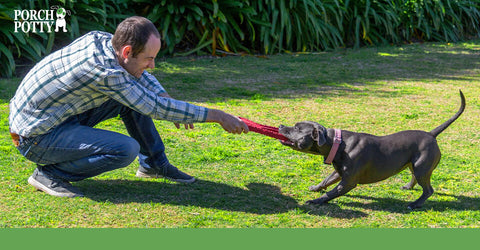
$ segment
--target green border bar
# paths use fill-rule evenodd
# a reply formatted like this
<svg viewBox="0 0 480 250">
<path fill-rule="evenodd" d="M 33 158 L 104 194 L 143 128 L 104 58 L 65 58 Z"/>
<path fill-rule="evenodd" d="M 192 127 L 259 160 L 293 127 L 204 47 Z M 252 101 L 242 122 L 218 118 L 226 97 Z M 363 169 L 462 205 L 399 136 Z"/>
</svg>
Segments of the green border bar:
<svg viewBox="0 0 480 250">
<path fill-rule="evenodd" d="M 87 249 L 91 248 L 120 249 L 140 249 L 141 247 L 185 249 L 255 249 L 300 249 L 304 247 L 319 249 L 408 249 L 412 248 L 417 249 L 424 247 L 428 249 L 456 249 L 473 245 L 478 245 L 479 229 L 1 229 L 0 234 L 0 240 L 4 246 L 14 247 L 14 249 L 37 249 L 78 248 Z"/>
</svg>

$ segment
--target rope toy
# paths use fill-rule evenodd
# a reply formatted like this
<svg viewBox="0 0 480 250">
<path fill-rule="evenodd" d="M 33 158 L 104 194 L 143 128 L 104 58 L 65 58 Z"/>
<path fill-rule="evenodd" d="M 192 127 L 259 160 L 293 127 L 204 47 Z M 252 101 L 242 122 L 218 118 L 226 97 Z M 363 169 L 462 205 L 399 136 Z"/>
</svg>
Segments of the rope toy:
<svg viewBox="0 0 480 250">
<path fill-rule="evenodd" d="M 259 124 L 242 117 L 239 117 L 248 127 L 250 131 L 258 133 L 274 138 L 278 139 L 282 141 L 289 141 L 289 139 L 279 133 L 279 128 L 260 124 Z"/>
</svg>

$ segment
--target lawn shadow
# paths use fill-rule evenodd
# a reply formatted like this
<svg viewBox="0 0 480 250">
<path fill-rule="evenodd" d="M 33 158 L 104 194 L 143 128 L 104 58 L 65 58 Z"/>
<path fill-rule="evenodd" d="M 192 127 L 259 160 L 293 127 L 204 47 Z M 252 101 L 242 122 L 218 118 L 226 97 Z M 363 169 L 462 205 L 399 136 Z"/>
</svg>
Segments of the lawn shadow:
<svg viewBox="0 0 480 250">
<path fill-rule="evenodd" d="M 364 209 L 376 211 L 386 211 L 392 213 L 408 214 L 413 211 L 407 208 L 409 201 L 393 198 L 375 197 L 360 195 L 348 195 L 344 196 L 365 200 L 366 202 L 357 201 L 344 203 L 340 206 L 334 201 L 320 206 L 314 205 L 299 204 L 297 200 L 282 193 L 279 187 L 263 183 L 250 183 L 244 188 L 229 185 L 205 180 L 198 180 L 193 184 L 188 185 L 154 180 L 150 181 L 140 180 L 95 180 L 89 179 L 77 183 L 87 198 L 100 202 L 111 202 L 116 204 L 133 203 L 155 203 L 185 206 L 193 206 L 231 211 L 243 212 L 255 214 L 274 214 L 283 213 L 297 209 L 311 215 L 333 217 L 331 218 L 353 219 L 366 217 L 370 215 L 358 209 Z M 469 210 L 479 210 L 480 199 L 461 195 L 452 195 L 441 193 L 435 193 L 434 195 L 450 197 L 448 201 L 427 200 L 423 207 L 414 211 L 437 211 L 456 210 L 460 211 Z M 344 207 L 352 207 L 350 209 Z"/>
<path fill-rule="evenodd" d="M 453 47 L 433 44 L 427 45 L 416 44 L 397 47 L 391 47 L 365 48 L 361 50 L 352 50 L 348 49 L 327 53 L 299 55 L 278 55 L 263 59 L 252 57 L 231 58 L 227 60 L 217 59 L 201 59 L 195 60 L 179 58 L 162 62 L 152 71 L 161 81 L 164 86 L 174 96 L 182 100 L 205 102 L 214 102 L 233 99 L 266 100 L 270 98 L 293 99 L 301 97 L 308 97 L 336 95 L 340 93 L 351 93 L 359 98 L 363 98 L 365 93 L 373 93 L 377 96 L 388 97 L 395 97 L 410 94 L 403 89 L 385 90 L 381 88 L 356 88 L 356 86 L 382 86 L 385 82 L 398 81 L 412 82 L 410 81 L 435 82 L 443 80 L 467 80 L 479 65 L 478 60 L 479 50 L 461 46 Z"/>
<path fill-rule="evenodd" d="M 250 183 L 244 188 L 232 186 L 226 184 L 203 180 L 198 180 L 192 184 L 178 184 L 164 181 L 154 180 L 150 181 L 138 180 L 92 180 L 88 179 L 77 183 L 76 186 L 80 187 L 86 197 L 99 202 L 110 202 L 118 204 L 127 203 L 156 203 L 186 206 L 194 206 L 232 211 L 244 212 L 256 214 L 270 214 L 283 213 L 299 207 L 297 201 L 289 196 L 282 194 L 280 188 L 272 185 L 261 183 Z"/>
<path fill-rule="evenodd" d="M 332 202 L 333 203 L 322 204 L 324 205 L 308 204 L 300 205 L 300 209 L 304 212 L 311 215 L 321 216 L 325 216 L 334 218 L 345 219 L 354 219 L 361 218 L 370 216 L 366 213 L 358 210 L 352 209 L 346 209 Z"/>
<path fill-rule="evenodd" d="M 421 208 L 414 210 L 417 211 L 436 211 L 441 212 L 449 210 L 462 211 L 476 211 L 480 210 L 480 197 L 471 197 L 460 195 L 455 195 L 440 193 L 434 193 L 432 197 L 425 202 Z M 357 195 L 347 195 L 344 196 L 371 201 L 367 203 L 359 202 L 353 202 L 345 203 L 346 206 L 356 207 L 360 207 L 365 209 L 395 213 L 407 214 L 413 211 L 407 208 L 408 204 L 415 200 L 410 200 L 408 201 L 394 198 L 376 197 Z M 448 197 L 451 199 L 439 201 L 431 198 L 435 196 L 443 196 Z"/>
<path fill-rule="evenodd" d="M 244 188 L 236 187 L 221 183 L 204 180 L 198 180 L 193 184 L 179 184 L 170 182 L 154 180 L 150 181 L 140 180 L 100 180 L 88 179 L 75 184 L 84 192 L 84 196 L 95 201 L 102 202 L 109 202 L 117 204 L 134 203 L 155 203 L 185 206 L 193 206 L 231 211 L 243 212 L 255 214 L 276 214 L 283 213 L 297 209 L 311 215 L 351 219 L 369 216 L 365 212 L 347 209 L 343 209 L 334 204 L 327 204 L 323 206 L 301 205 L 293 198 L 287 195 L 282 194 L 280 188 L 273 185 L 262 183 L 250 183 Z"/>
</svg>

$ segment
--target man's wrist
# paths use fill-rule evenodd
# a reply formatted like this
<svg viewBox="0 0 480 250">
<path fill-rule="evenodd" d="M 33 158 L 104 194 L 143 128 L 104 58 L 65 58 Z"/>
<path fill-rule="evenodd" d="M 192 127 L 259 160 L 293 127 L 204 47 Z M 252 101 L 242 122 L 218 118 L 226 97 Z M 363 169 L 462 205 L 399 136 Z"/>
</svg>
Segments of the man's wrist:
<svg viewBox="0 0 480 250">
<path fill-rule="evenodd" d="M 215 109 L 209 109 L 207 115 L 206 122 L 214 122 L 221 123 L 222 119 L 222 113 L 224 113 L 225 112 Z"/>
</svg>

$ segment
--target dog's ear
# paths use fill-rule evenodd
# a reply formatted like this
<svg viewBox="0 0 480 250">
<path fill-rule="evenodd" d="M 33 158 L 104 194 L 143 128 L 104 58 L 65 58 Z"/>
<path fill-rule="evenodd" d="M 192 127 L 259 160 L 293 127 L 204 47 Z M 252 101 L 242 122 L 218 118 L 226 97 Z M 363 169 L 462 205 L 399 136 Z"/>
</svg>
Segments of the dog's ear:
<svg viewBox="0 0 480 250">
<path fill-rule="evenodd" d="M 312 138 L 316 141 L 319 146 L 321 146 L 326 143 L 326 128 L 318 124 L 313 130 L 312 133 Z"/>
</svg>

